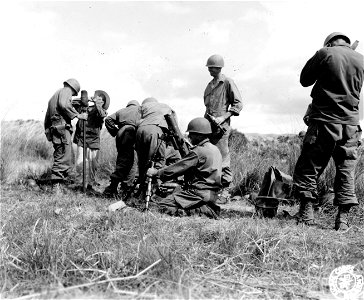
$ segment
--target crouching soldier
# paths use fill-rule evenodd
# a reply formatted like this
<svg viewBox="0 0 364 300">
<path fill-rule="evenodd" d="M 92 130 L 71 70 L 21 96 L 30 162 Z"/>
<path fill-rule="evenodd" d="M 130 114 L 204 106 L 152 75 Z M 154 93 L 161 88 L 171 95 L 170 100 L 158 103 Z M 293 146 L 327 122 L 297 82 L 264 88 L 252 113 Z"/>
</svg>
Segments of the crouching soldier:
<svg viewBox="0 0 364 300">
<path fill-rule="evenodd" d="M 158 170 L 154 168 L 149 168 L 147 172 L 147 176 L 152 177 L 156 177 L 164 181 L 179 177 L 179 176 L 188 174 L 190 184 L 188 189 L 177 188 L 174 192 L 165 198 L 156 196 L 155 201 L 160 211 L 175 216 L 186 214 L 187 215 L 193 215 L 206 216 L 212 218 L 217 218 L 220 213 L 220 208 L 216 203 L 218 193 L 221 188 L 222 157 L 218 148 L 209 141 L 208 136 L 212 133 L 209 121 L 204 118 L 194 118 L 188 125 L 189 138 L 193 146 L 190 150 L 189 154 L 179 161 L 171 165 L 162 168 Z"/>
<path fill-rule="evenodd" d="M 131 100 L 126 107 L 119 110 L 115 113 L 106 118 L 105 123 L 106 128 L 111 136 L 115 137 L 117 152 L 117 157 L 115 170 L 110 177 L 110 184 L 104 191 L 104 196 L 111 197 L 118 195 L 118 186 L 121 182 L 121 188 L 125 191 L 132 187 L 137 171 L 137 155 L 135 149 L 136 132 L 137 124 L 140 119 L 140 104 L 135 100 Z"/>
<path fill-rule="evenodd" d="M 136 136 L 136 149 L 138 156 L 139 180 L 141 185 L 140 192 L 144 192 L 145 187 L 144 184 L 146 172 L 152 160 L 155 164 L 155 168 L 158 169 L 162 168 L 165 164 L 166 156 L 166 143 L 163 133 L 168 130 L 168 125 L 164 116 L 167 114 L 175 116 L 174 110 L 168 105 L 160 102 L 154 98 L 150 97 L 143 100 L 141 107 L 141 119 L 138 125 Z"/>
<path fill-rule="evenodd" d="M 75 79 L 69 79 L 64 82 L 64 87 L 56 91 L 49 101 L 44 123 L 45 133 L 48 140 L 53 143 L 54 152 L 53 155 L 54 161 L 53 161 L 51 178 L 52 182 L 68 182 L 74 179 L 70 177 L 72 169 L 72 142 L 71 144 L 72 127 L 71 120 L 75 118 L 83 120 L 87 119 L 87 113 L 78 113 L 72 105 L 72 96 L 77 96 L 80 90 L 80 83 Z"/>
<path fill-rule="evenodd" d="M 87 189 L 91 189 L 95 186 L 99 185 L 95 178 L 96 173 L 98 166 L 98 161 L 100 146 L 100 134 L 104 120 L 107 115 L 107 110 L 110 104 L 110 96 L 104 91 L 100 90 L 96 90 L 90 102 L 86 91 L 81 91 L 81 100 L 82 104 L 78 106 L 74 105 L 78 111 L 87 110 L 88 116 L 85 126 L 86 132 L 85 134 L 86 138 L 85 145 L 86 143 L 86 159 L 88 164 Z M 73 142 L 77 145 L 76 164 L 76 171 L 78 180 L 82 179 L 83 161 L 83 147 L 84 141 L 83 122 L 78 121 L 76 125 L 76 130 Z"/>
</svg>

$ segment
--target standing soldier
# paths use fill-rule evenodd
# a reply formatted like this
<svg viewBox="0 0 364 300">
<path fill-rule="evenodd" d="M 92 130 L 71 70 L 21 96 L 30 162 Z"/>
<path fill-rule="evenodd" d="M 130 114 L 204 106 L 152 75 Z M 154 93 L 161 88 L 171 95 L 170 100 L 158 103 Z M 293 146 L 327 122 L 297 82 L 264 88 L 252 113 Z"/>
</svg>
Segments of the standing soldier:
<svg viewBox="0 0 364 300">
<path fill-rule="evenodd" d="M 95 178 L 96 172 L 98 165 L 98 161 L 100 146 L 100 134 L 104 120 L 107 115 L 107 110 L 110 104 L 110 97 L 105 91 L 99 90 L 95 90 L 93 98 L 92 96 L 89 106 L 89 100 L 87 95 L 87 91 L 81 91 L 81 100 L 82 104 L 78 107 L 74 105 L 78 111 L 87 110 L 88 116 L 85 126 L 86 132 L 86 158 L 83 158 L 83 142 L 84 137 L 83 128 L 83 122 L 78 121 L 76 125 L 76 129 L 73 142 L 77 145 L 76 166 L 77 177 L 82 179 L 83 159 L 86 159 L 88 163 L 88 168 L 87 189 L 91 189 L 95 186 L 99 185 Z"/>
<path fill-rule="evenodd" d="M 334 186 L 335 194 L 334 204 L 338 207 L 338 213 L 335 222 L 335 230 L 345 230 L 349 228 L 348 219 L 349 209 L 354 206 L 359 204 L 355 194 L 354 175 L 357 153 L 361 135 L 361 129 L 359 125 L 359 111 L 360 93 L 363 81 L 364 65 L 363 56 L 350 48 L 350 39 L 345 35 L 335 31 L 324 40 L 324 47 L 317 51 L 313 57 L 308 60 L 301 73 L 300 78 L 301 85 L 305 87 L 314 85 L 311 92 L 312 102 L 308 123 L 308 128 L 304 140 L 301 154 L 296 164 L 293 177 L 296 196 L 300 201 L 300 207 L 297 220 L 308 225 L 314 225 L 313 205 L 317 200 L 317 181 L 332 157 L 336 166 L 336 173 Z"/>
<path fill-rule="evenodd" d="M 140 119 L 140 106 L 139 102 L 135 100 L 130 100 L 126 107 L 119 110 L 115 113 L 106 118 L 105 123 L 106 128 L 111 136 L 115 137 L 117 152 L 116 168 L 110 177 L 110 184 L 104 191 L 104 195 L 110 197 L 117 196 L 118 192 L 118 186 L 120 182 L 124 191 L 130 189 L 133 185 L 137 170 L 137 156 L 135 150 L 135 145 L 137 125 Z"/>
<path fill-rule="evenodd" d="M 151 161 L 154 160 L 155 168 L 159 169 L 164 166 L 165 162 L 166 146 L 166 142 L 163 137 L 163 130 L 168 130 L 168 125 L 165 119 L 164 115 L 169 114 L 174 114 L 174 111 L 166 104 L 158 102 L 155 98 L 147 98 L 142 102 L 141 111 L 141 119 L 138 126 L 136 138 L 136 149 L 138 156 L 139 176 L 141 180 L 140 184 L 144 186 L 145 175 Z"/>
<path fill-rule="evenodd" d="M 56 91 L 49 101 L 44 123 L 45 133 L 48 140 L 53 143 L 54 151 L 53 155 L 54 159 L 51 172 L 51 180 L 54 182 L 63 182 L 67 179 L 68 181 L 72 166 L 72 142 L 71 144 L 72 127 L 71 120 L 75 118 L 83 120 L 87 120 L 87 113 L 78 113 L 72 105 L 72 96 L 77 96 L 80 90 L 80 83 L 75 79 L 69 79 L 64 82 L 64 87 Z"/>
<path fill-rule="evenodd" d="M 209 141 L 208 137 L 211 133 L 211 127 L 209 121 L 204 118 L 195 118 L 189 122 L 187 130 L 189 133 L 189 138 L 193 146 L 185 157 L 171 165 L 162 168 L 158 170 L 154 168 L 148 169 L 147 176 L 160 178 L 164 182 L 180 176 L 188 174 L 190 182 L 188 189 L 177 189 L 170 195 L 165 198 L 156 197 L 155 201 L 161 212 L 176 216 L 183 214 L 205 216 L 212 218 L 217 218 L 220 213 L 220 208 L 216 203 L 218 193 L 221 188 L 221 181 L 222 159 L 219 149 Z"/>
<path fill-rule="evenodd" d="M 211 143 L 218 147 L 222 156 L 222 186 L 223 188 L 219 197 L 218 203 L 226 203 L 230 197 L 229 189 L 232 182 L 232 172 L 230 166 L 230 156 L 228 144 L 228 140 L 231 129 L 230 124 L 230 117 L 239 115 L 243 105 L 240 93 L 237 87 L 232 79 L 227 77 L 221 73 L 221 70 L 224 65 L 223 57 L 215 54 L 209 57 L 206 65 L 210 74 L 214 79 L 208 83 L 204 93 L 204 103 L 206 107 L 205 118 L 208 118 L 211 122 L 212 130 L 212 134 L 210 138 Z"/>
</svg>

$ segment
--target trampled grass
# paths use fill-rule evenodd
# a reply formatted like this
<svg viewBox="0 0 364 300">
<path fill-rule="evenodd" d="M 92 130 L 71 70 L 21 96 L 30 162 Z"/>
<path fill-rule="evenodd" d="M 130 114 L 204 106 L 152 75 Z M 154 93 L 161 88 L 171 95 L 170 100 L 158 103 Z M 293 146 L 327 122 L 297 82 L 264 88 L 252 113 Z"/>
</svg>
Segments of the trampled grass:
<svg viewBox="0 0 364 300">
<path fill-rule="evenodd" d="M 282 209 L 296 212 L 296 207 L 280 207 L 276 219 L 260 219 L 255 216 L 253 206 L 244 199 L 223 206 L 222 217 L 218 220 L 194 217 L 174 218 L 152 211 L 147 213 L 134 210 L 109 213 L 106 208 L 113 200 L 82 193 L 57 186 L 53 188 L 35 189 L 24 184 L 27 177 L 36 177 L 49 166 L 52 150 L 40 131 L 28 138 L 38 146 L 26 146 L 27 155 L 21 144 L 28 139 L 16 140 L 3 145 L 5 131 L 2 127 L 2 152 L 13 153 L 7 162 L 20 161 L 9 168 L 2 167 L 1 210 L 1 250 L 0 269 L 1 295 L 5 298 L 21 297 L 31 299 L 117 298 L 170 299 L 332 299 L 328 279 L 333 268 L 348 264 L 354 265 L 357 273 L 364 275 L 364 259 L 363 158 L 364 152 L 362 148 L 356 174 L 357 191 L 362 204 L 353 210 L 350 221 L 353 226 L 349 231 L 341 233 L 332 230 L 336 209 L 329 204 L 316 213 L 319 225 L 315 227 L 305 227 L 283 217 Z M 232 159 L 236 176 L 234 184 L 247 183 L 243 194 L 254 190 L 269 166 L 273 165 L 290 174 L 290 165 L 297 150 L 295 144 L 273 141 L 262 146 L 250 143 L 240 146 L 241 151 L 234 151 Z M 104 148 L 101 156 L 100 179 L 112 169 L 116 153 L 112 139 L 104 132 L 102 137 Z M 22 133 L 23 128 L 13 130 L 13 137 Z M 22 169 L 25 163 L 34 164 L 32 169 Z M 104 177 L 102 189 L 108 181 Z M 5 145 L 12 145 L 13 152 Z M 40 152 L 47 155 L 33 155 Z M 32 147 L 40 150 L 33 152 Z M 19 172 L 14 172 L 19 165 Z"/>
</svg>

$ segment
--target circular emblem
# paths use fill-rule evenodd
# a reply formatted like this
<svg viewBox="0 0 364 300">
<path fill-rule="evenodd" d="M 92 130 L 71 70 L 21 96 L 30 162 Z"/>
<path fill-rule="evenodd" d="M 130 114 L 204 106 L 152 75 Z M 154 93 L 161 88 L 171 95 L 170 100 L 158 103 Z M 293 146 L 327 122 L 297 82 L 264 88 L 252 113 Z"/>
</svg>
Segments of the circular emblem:
<svg viewBox="0 0 364 300">
<path fill-rule="evenodd" d="M 360 294 L 363 290 L 364 282 L 364 278 L 360 275 L 356 275 L 354 272 L 354 266 L 350 265 L 344 265 L 334 269 L 331 273 L 329 277 L 329 284 L 331 293 L 338 299 L 357 299 Z"/>
</svg>

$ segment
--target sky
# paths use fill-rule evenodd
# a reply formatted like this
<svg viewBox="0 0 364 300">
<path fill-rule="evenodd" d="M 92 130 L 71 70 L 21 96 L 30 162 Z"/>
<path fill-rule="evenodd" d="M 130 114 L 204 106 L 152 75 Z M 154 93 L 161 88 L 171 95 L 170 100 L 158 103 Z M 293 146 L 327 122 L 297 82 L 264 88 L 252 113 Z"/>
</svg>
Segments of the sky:
<svg viewBox="0 0 364 300">
<path fill-rule="evenodd" d="M 205 87 L 212 78 L 205 65 L 208 57 L 213 54 L 221 54 L 226 62 L 222 73 L 233 79 L 242 95 L 243 109 L 240 115 L 231 119 L 231 127 L 244 133 L 279 134 L 295 133 L 307 129 L 302 119 L 310 100 L 311 87 L 303 88 L 299 82 L 300 72 L 308 59 L 321 47 L 326 36 L 332 32 L 339 31 L 348 35 L 352 42 L 359 40 L 358 52 L 364 54 L 363 6 L 360 1 L 291 1 L 171 1 L 148 1 L 144 2 L 128 1 L 21 1 L 1 1 L 0 29 L 2 40 L 0 49 L 2 90 L 0 120 L 34 119 L 43 121 L 49 100 L 56 90 L 62 87 L 64 80 L 75 77 L 90 96 L 98 89 L 104 90 L 110 95 L 111 103 L 107 113 L 111 114 L 124 107 L 131 100 L 141 101 L 151 96 L 169 105 L 176 111 L 181 130 L 185 132 L 188 122 L 193 118 L 204 115 L 203 95 Z"/>
</svg>

